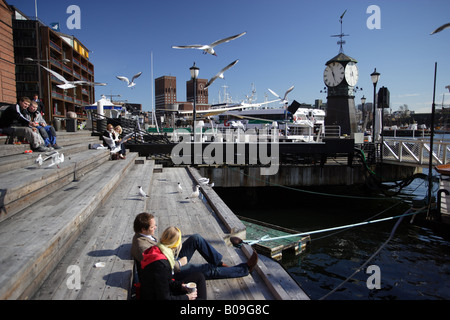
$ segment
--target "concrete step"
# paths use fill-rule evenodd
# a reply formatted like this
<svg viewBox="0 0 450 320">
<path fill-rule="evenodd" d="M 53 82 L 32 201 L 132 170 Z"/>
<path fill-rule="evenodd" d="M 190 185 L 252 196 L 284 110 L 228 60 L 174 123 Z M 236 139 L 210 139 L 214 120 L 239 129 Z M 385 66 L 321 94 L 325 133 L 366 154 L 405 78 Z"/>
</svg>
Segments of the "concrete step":
<svg viewBox="0 0 450 320">
<path fill-rule="evenodd" d="M 138 186 L 142 186 L 143 190 L 149 193 L 154 165 L 154 161 L 139 158 L 120 183 L 119 187 L 104 202 L 83 232 L 33 297 L 32 300 L 124 300 L 129 298 L 130 294 L 134 263 L 131 257 L 130 249 L 133 235 L 133 222 L 136 215 L 141 212 L 147 211 L 147 199 L 142 199 L 138 194 Z M 72 275 L 66 270 L 78 270 L 81 276 L 79 283 L 80 287 L 68 286 L 67 283 Z M 103 263 L 104 267 L 98 268 L 94 267 L 96 263 Z"/>
<path fill-rule="evenodd" d="M 33 204 L 74 181 L 78 180 L 82 176 L 109 160 L 110 154 L 108 150 L 95 150 L 91 149 L 69 155 L 65 155 L 65 161 L 57 167 L 56 165 L 49 167 L 51 160 L 46 161 L 40 166 L 36 164 L 0 173 L 0 188 L 1 193 L 0 198 L 1 209 L 0 214 L 0 221 L 9 218 L 21 210 Z"/>
<path fill-rule="evenodd" d="M 29 299 L 41 285 L 57 264 L 77 239 L 91 219 L 96 211 L 104 202 L 110 194 L 119 188 L 122 178 L 126 176 L 134 163 L 138 154 L 130 153 L 125 160 L 111 161 L 105 161 L 100 165 L 94 165 L 89 174 L 80 176 L 79 167 L 80 161 L 70 160 L 64 163 L 65 167 L 60 169 L 37 169 L 36 173 L 45 170 L 63 171 L 72 176 L 72 180 L 62 187 L 55 188 L 46 192 L 38 201 L 32 198 L 33 205 L 29 206 L 0 223 L 0 299 Z M 89 161 L 86 157 L 85 162 L 93 163 L 96 161 Z M 95 152 L 99 150 L 88 150 Z"/>
</svg>

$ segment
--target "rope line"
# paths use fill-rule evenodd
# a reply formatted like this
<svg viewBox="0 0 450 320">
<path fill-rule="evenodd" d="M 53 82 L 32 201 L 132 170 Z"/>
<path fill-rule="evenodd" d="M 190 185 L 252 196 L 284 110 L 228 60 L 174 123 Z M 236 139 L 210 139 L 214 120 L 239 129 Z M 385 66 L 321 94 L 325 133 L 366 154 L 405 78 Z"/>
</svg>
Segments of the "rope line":
<svg viewBox="0 0 450 320">
<path fill-rule="evenodd" d="M 373 220 L 347 225 L 335 227 L 323 229 L 312 231 L 304 232 L 296 234 L 274 237 L 271 238 L 267 235 L 266 235 L 259 239 L 253 240 L 244 240 L 245 243 L 252 245 L 261 242 L 272 241 L 276 240 L 302 236 L 320 233 L 332 231 L 349 228 L 375 223 L 382 222 L 411 215 L 415 215 L 422 210 L 412 212 L 408 211 L 401 215 L 400 215 L 379 219 Z"/>
</svg>

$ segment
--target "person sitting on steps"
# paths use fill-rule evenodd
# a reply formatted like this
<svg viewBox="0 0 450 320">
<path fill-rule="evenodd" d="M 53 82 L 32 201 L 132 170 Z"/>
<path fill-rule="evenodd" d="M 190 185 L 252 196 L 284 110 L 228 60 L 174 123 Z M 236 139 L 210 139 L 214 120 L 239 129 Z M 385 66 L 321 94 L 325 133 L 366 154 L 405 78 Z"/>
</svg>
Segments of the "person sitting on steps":
<svg viewBox="0 0 450 320">
<path fill-rule="evenodd" d="M 184 241 L 177 262 L 174 268 L 175 272 L 174 279 L 182 278 L 188 274 L 196 272 L 202 272 L 206 279 L 218 279 L 244 277 L 251 273 L 256 265 L 259 257 L 255 251 L 247 262 L 232 266 L 226 265 L 222 260 L 223 256 L 200 235 L 194 234 Z M 131 253 L 132 257 L 136 260 L 138 269 L 138 275 L 143 252 L 149 248 L 157 244 L 157 240 L 155 236 L 156 224 L 154 215 L 146 212 L 142 212 L 135 217 L 134 224 L 134 228 L 135 234 L 132 241 Z M 205 259 L 207 263 L 200 264 L 190 263 L 190 261 L 196 250 Z"/>
</svg>

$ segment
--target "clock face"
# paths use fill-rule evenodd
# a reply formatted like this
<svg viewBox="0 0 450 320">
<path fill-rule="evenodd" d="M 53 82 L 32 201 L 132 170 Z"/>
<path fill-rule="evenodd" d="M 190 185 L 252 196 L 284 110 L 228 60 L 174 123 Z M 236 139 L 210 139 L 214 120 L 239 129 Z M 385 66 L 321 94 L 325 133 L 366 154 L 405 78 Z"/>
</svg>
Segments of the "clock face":
<svg viewBox="0 0 450 320">
<path fill-rule="evenodd" d="M 341 63 L 336 62 L 332 62 L 325 68 L 324 75 L 324 83 L 329 87 L 334 87 L 341 83 L 344 78 L 344 68 Z"/>
<path fill-rule="evenodd" d="M 201 91 L 204 87 L 204 84 L 202 83 L 199 84 L 199 88 Z"/>
<path fill-rule="evenodd" d="M 345 72 L 345 78 L 347 83 L 351 86 L 355 86 L 358 80 L 358 69 L 355 62 L 350 62 L 346 65 Z"/>
</svg>

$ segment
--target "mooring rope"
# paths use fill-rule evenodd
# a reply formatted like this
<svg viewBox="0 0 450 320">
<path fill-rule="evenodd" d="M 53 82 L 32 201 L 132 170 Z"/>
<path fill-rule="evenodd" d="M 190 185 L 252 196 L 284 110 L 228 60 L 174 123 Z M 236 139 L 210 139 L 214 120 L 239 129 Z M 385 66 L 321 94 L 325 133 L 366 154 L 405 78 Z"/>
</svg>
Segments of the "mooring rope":
<svg viewBox="0 0 450 320">
<path fill-rule="evenodd" d="M 375 223 L 382 222 L 395 219 L 404 217 L 406 216 L 415 215 L 422 211 L 422 210 L 412 212 L 411 213 L 409 209 L 407 212 L 401 215 L 393 216 L 385 218 L 367 221 L 362 222 L 358 223 L 335 227 L 317 230 L 288 235 L 275 237 L 270 238 L 267 234 L 259 239 L 253 240 L 244 240 L 243 242 L 249 245 L 252 245 L 257 243 L 278 240 L 283 239 L 303 236 L 320 233 L 332 231 L 349 228 Z"/>
</svg>

